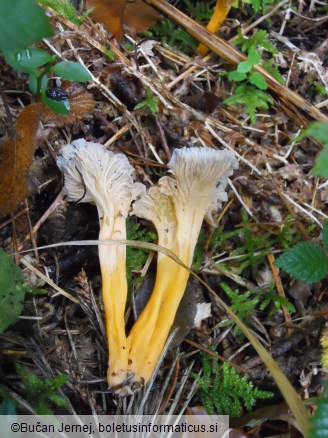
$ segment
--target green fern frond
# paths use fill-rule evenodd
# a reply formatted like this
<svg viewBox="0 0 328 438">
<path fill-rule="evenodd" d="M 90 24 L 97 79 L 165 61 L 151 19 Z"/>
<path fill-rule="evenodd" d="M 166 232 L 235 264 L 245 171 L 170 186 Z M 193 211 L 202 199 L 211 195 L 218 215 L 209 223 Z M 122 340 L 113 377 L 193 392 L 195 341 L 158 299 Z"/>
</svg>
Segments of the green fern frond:
<svg viewBox="0 0 328 438">
<path fill-rule="evenodd" d="M 224 291 L 231 301 L 231 310 L 237 314 L 239 318 L 243 321 L 248 320 L 254 312 L 255 308 L 259 304 L 260 300 L 258 296 L 254 296 L 254 294 L 250 290 L 240 294 L 238 290 L 233 290 L 225 283 L 221 283 L 220 285 Z"/>
<path fill-rule="evenodd" d="M 258 399 L 268 399 L 274 395 L 270 392 L 260 390 L 253 385 L 246 375 L 241 377 L 232 366 L 226 363 L 219 367 L 218 360 L 205 353 L 200 353 L 202 364 L 203 376 L 193 375 L 199 386 L 199 397 L 205 409 L 209 415 L 228 415 L 233 418 L 238 417 L 245 411 L 251 411 Z"/>
<path fill-rule="evenodd" d="M 277 66 L 273 65 L 273 62 L 275 62 L 272 59 L 265 61 L 262 65 L 262 67 L 274 78 L 281 84 L 284 84 L 285 82 L 285 81 L 279 70 Z"/>
<path fill-rule="evenodd" d="M 57 376 L 53 379 L 43 379 L 33 374 L 28 372 L 25 368 L 18 364 L 16 364 L 16 370 L 22 380 L 22 382 L 26 392 L 26 396 L 38 415 L 54 415 L 53 407 L 57 406 L 58 407 L 67 408 L 69 403 L 57 392 L 68 380 L 68 375 L 61 375 Z"/>
<path fill-rule="evenodd" d="M 256 120 L 256 112 L 258 108 L 265 109 L 269 109 L 269 104 L 273 104 L 273 99 L 267 94 L 256 87 L 248 84 L 244 83 L 236 88 L 235 93 L 223 102 L 228 105 L 239 104 L 245 106 L 247 114 L 249 115 L 252 123 L 255 124 Z"/>
<path fill-rule="evenodd" d="M 193 19 L 198 22 L 207 21 L 209 21 L 213 13 L 213 8 L 205 1 L 199 1 L 195 4 L 193 4 L 191 0 L 184 0 L 184 3 L 187 7 Z"/>
<path fill-rule="evenodd" d="M 272 54 L 278 54 L 279 52 L 275 46 L 269 41 L 268 34 L 265 30 L 257 30 L 252 37 L 248 38 L 244 37 L 239 31 L 239 35 L 235 42 L 236 45 L 241 45 L 241 50 L 244 52 L 248 52 L 252 49 L 256 49 L 260 47 L 264 48 L 268 52 Z"/>
</svg>

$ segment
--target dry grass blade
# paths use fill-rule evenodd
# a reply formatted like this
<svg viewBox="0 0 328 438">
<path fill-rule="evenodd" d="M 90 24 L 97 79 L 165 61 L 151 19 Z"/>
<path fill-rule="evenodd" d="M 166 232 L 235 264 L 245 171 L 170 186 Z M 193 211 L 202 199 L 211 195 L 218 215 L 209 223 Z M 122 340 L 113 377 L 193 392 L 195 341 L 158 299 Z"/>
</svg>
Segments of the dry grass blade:
<svg viewBox="0 0 328 438">
<path fill-rule="evenodd" d="M 293 414 L 304 437 L 308 437 L 309 425 L 309 415 L 297 393 L 277 363 L 273 358 L 260 343 L 247 327 L 221 298 L 217 296 L 214 290 L 210 287 L 193 271 L 186 265 L 171 251 L 161 246 L 154 244 L 145 242 L 128 240 L 108 240 L 104 241 L 94 240 L 88 240 L 84 241 L 73 241 L 38 247 L 38 250 L 64 246 L 96 245 L 94 246 L 105 245 L 126 245 L 134 247 L 143 248 L 163 253 L 185 268 L 192 275 L 211 293 L 217 302 L 226 312 L 229 316 L 238 326 L 251 343 L 272 375 L 277 385 L 280 390 Z"/>
<path fill-rule="evenodd" d="M 234 65 L 238 64 L 247 58 L 241 52 L 231 45 L 205 28 L 164 0 L 144 0 L 149 4 L 157 8 L 171 19 L 184 28 L 187 32 L 222 58 Z M 311 117 L 320 121 L 328 123 L 328 117 L 325 115 L 316 107 L 307 102 L 303 97 L 278 82 L 265 70 L 259 66 L 254 66 L 254 69 L 260 73 L 266 78 L 269 88 L 277 94 L 282 100 L 290 102 L 305 112 Z"/>
</svg>

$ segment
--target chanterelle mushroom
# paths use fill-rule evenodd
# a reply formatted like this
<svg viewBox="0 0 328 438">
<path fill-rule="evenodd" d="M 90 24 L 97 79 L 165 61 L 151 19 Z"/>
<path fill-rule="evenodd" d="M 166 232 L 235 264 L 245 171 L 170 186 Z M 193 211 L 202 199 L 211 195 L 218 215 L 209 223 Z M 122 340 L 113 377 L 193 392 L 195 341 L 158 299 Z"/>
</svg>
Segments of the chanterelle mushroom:
<svg viewBox="0 0 328 438">
<path fill-rule="evenodd" d="M 64 174 L 65 182 L 64 187 L 68 200 L 78 202 L 91 202 L 97 206 L 100 223 L 99 240 L 115 240 L 126 239 L 126 229 L 125 222 L 132 201 L 139 195 L 144 192 L 144 185 L 133 182 L 133 169 L 125 155 L 112 153 L 100 144 L 88 142 L 81 139 L 72 142 L 62 148 L 62 156 L 58 158 L 57 163 Z M 105 311 L 109 353 L 109 361 L 107 377 L 109 386 L 113 388 L 122 384 L 127 377 L 128 364 L 129 342 L 126 337 L 124 320 L 124 316 L 127 294 L 126 263 L 126 250 L 125 245 L 99 245 L 99 255 L 102 277 L 102 292 Z"/>
<path fill-rule="evenodd" d="M 134 205 L 133 214 L 153 222 L 157 231 L 159 245 L 169 249 L 190 267 L 192 262 L 194 251 L 204 216 L 206 216 L 215 224 L 211 214 L 216 211 L 221 202 L 226 200 L 225 186 L 228 178 L 237 166 L 237 162 L 233 154 L 228 151 L 218 151 L 208 148 L 198 148 L 184 148 L 174 151 L 169 167 L 172 177 L 164 177 L 160 179 L 158 185 L 151 187 Z M 133 386 L 141 385 L 149 380 L 154 370 L 167 338 L 175 317 L 176 312 L 185 289 L 189 275 L 188 271 L 166 255 L 158 253 L 156 282 L 150 299 L 143 311 L 135 323 L 128 338 L 128 342 L 130 346 L 129 363 L 129 371 L 135 375 L 132 382 Z"/>
</svg>

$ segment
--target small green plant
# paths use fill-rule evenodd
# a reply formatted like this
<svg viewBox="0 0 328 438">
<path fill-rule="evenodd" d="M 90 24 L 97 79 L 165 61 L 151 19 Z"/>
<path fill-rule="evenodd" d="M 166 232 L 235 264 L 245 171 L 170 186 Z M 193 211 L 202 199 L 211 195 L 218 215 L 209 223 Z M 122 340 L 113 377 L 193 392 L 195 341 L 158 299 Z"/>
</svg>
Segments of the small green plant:
<svg viewBox="0 0 328 438">
<path fill-rule="evenodd" d="M 233 232 L 232 233 L 236 235 L 239 235 L 243 243 L 242 245 L 230 252 L 230 257 L 238 256 L 239 267 L 234 270 L 239 274 L 248 275 L 251 273 L 253 278 L 256 278 L 259 265 L 265 262 L 266 257 L 270 252 L 275 240 L 272 234 L 269 232 L 261 234 L 255 234 L 253 230 L 253 226 L 249 219 L 246 210 L 241 210 L 241 227 Z M 244 272 L 245 270 L 250 272 Z"/>
<path fill-rule="evenodd" d="M 184 53 L 189 53 L 195 49 L 197 45 L 197 41 L 192 37 L 188 33 L 168 19 L 162 19 L 157 25 L 153 27 L 151 31 L 155 36 L 160 38 L 162 42 L 167 44 L 172 47 L 175 46 L 179 50 Z"/>
<path fill-rule="evenodd" d="M 194 252 L 193 262 L 191 268 L 193 271 L 198 272 L 200 269 L 204 259 L 204 247 L 206 239 L 206 237 L 205 233 L 203 229 L 201 229 L 196 246 Z"/>
<path fill-rule="evenodd" d="M 259 108 L 268 109 L 273 100 L 270 96 L 263 91 L 267 89 L 267 84 L 264 76 L 260 73 L 254 70 L 254 66 L 261 63 L 261 51 L 265 51 L 271 54 L 276 54 L 280 52 L 270 43 L 267 32 L 263 30 L 259 30 L 250 38 L 245 38 L 241 33 L 236 41 L 235 45 L 241 45 L 241 50 L 247 54 L 247 59 L 238 64 L 237 69 L 228 73 L 228 79 L 237 83 L 242 83 L 235 90 L 234 94 L 223 102 L 228 105 L 237 104 L 244 105 L 253 125 L 256 121 L 256 110 Z M 273 65 L 273 61 L 269 59 L 261 65 L 280 82 L 284 82 L 278 70 Z"/>
<path fill-rule="evenodd" d="M 54 415 L 54 407 L 67 408 L 69 403 L 57 392 L 68 380 L 68 375 L 59 375 L 52 379 L 43 379 L 33 374 L 28 372 L 25 368 L 18 364 L 16 364 L 16 370 L 19 376 L 22 380 L 22 383 L 26 391 L 27 398 L 38 415 Z"/>
<path fill-rule="evenodd" d="M 2 30 L 0 38 L 0 48 L 7 63 L 18 71 L 29 75 L 28 85 L 30 90 L 37 98 L 41 97 L 42 101 L 51 109 L 60 114 L 68 114 L 70 109 L 69 96 L 65 91 L 59 88 L 48 88 L 48 74 L 51 73 L 70 81 L 83 82 L 91 79 L 91 75 L 83 66 L 76 62 L 70 61 L 63 61 L 56 63 L 57 56 L 48 54 L 45 50 L 27 45 L 31 42 L 40 40 L 45 37 L 51 36 L 52 32 L 49 21 L 42 9 L 31 0 L 16 0 L 15 9 L 7 2 L 1 2 L 0 9 L 0 23 Z M 67 0 L 44 1 L 54 8 L 58 7 L 62 10 L 67 10 L 68 4 L 71 3 Z M 23 26 L 23 22 L 33 23 L 33 25 Z"/>
<path fill-rule="evenodd" d="M 256 309 L 263 311 L 269 307 L 272 307 L 269 311 L 269 316 L 276 311 L 280 310 L 282 306 L 286 307 L 290 313 L 295 313 L 295 306 L 286 298 L 278 295 L 273 291 L 273 286 L 268 290 L 264 290 L 258 289 L 250 291 L 247 291 L 240 293 L 238 289 L 236 290 L 231 289 L 226 283 L 219 284 L 231 301 L 231 310 L 236 313 L 239 318 L 244 322 L 249 321 Z M 242 332 L 237 327 L 233 334 L 238 335 Z"/>
<path fill-rule="evenodd" d="M 276 0 L 244 0 L 243 3 L 243 5 L 250 4 L 256 14 L 257 13 L 260 11 L 264 14 L 267 10 L 269 6 L 275 6 L 273 5 L 278 3 L 278 1 Z M 237 1 L 234 5 L 238 5 Z"/>
<path fill-rule="evenodd" d="M 220 286 L 224 291 L 231 301 L 230 307 L 232 311 L 236 313 L 239 318 L 243 321 L 249 320 L 249 319 L 253 314 L 256 308 L 260 301 L 259 295 L 255 295 L 252 291 L 248 291 L 241 293 L 237 290 L 233 290 L 225 283 L 221 283 Z"/>
<path fill-rule="evenodd" d="M 50 7 L 61 16 L 66 19 L 77 25 L 80 25 L 92 11 L 95 8 L 91 8 L 85 11 L 81 17 L 77 13 L 75 8 L 70 0 L 37 0 L 41 5 Z"/>
<path fill-rule="evenodd" d="M 28 85 L 30 90 L 37 98 L 40 96 L 43 102 L 52 110 L 60 114 L 68 114 L 70 110 L 69 96 L 65 91 L 59 88 L 48 88 L 48 73 L 52 73 L 65 79 L 70 81 L 83 82 L 91 79 L 90 73 L 79 63 L 71 61 L 63 61 L 56 63 L 57 56 L 48 54 L 45 50 L 34 47 L 29 47 L 19 50 L 8 50 L 4 51 L 4 57 L 7 63 L 18 71 L 29 74 L 29 78 Z"/>
<path fill-rule="evenodd" d="M 234 368 L 226 362 L 220 367 L 217 359 L 205 353 L 200 353 L 201 358 L 203 375 L 199 376 L 194 373 L 193 376 L 199 385 L 199 397 L 205 409 L 209 415 L 219 414 L 220 415 L 228 415 L 234 418 L 239 417 L 245 411 L 251 411 L 258 399 L 268 399 L 274 395 L 270 392 L 260 390 L 254 387 L 253 383 L 249 381 L 247 375 L 240 377 Z"/>
<path fill-rule="evenodd" d="M 132 271 L 136 271 L 141 270 L 145 263 L 147 259 L 148 255 L 148 251 L 142 248 L 128 246 L 126 254 L 126 268 L 128 284 L 129 292 L 130 294 L 134 288 L 142 282 L 142 278 L 134 276 Z M 148 242 L 154 242 L 156 239 L 156 233 L 150 231 L 144 227 L 139 223 L 133 223 L 132 219 L 128 218 L 127 223 L 127 239 L 132 240 Z"/>
<path fill-rule="evenodd" d="M 195 3 L 190 0 L 184 0 L 184 4 L 188 9 L 190 14 L 195 21 L 200 22 L 205 21 L 209 21 L 212 15 L 213 11 L 213 7 L 211 7 L 207 1 L 199 1 Z"/>
<path fill-rule="evenodd" d="M 328 257 L 327 253 L 328 249 L 328 223 L 326 222 L 323 228 L 323 248 L 311 242 L 301 242 L 292 247 L 278 258 L 275 263 L 279 268 L 285 271 L 294 277 L 306 283 L 313 283 L 322 279 L 328 274 Z"/>
<path fill-rule="evenodd" d="M 136 110 L 141 109 L 145 107 L 148 107 L 150 111 L 154 114 L 158 111 L 158 97 L 153 94 L 150 89 L 151 88 L 147 88 L 146 94 L 146 98 L 135 106 L 134 109 Z"/>
<path fill-rule="evenodd" d="M 258 226 L 251 222 L 245 210 L 241 210 L 241 225 L 232 231 L 225 231 L 223 226 L 217 227 L 210 240 L 209 246 L 210 252 L 219 252 L 226 251 L 229 247 L 229 256 L 233 259 L 234 263 L 233 268 L 226 264 L 224 266 L 220 260 L 216 262 L 217 266 L 226 269 L 233 269 L 234 272 L 247 278 L 256 279 L 259 266 L 266 262 L 266 257 L 276 245 L 284 249 L 288 249 L 293 245 L 300 241 L 301 236 L 294 227 L 292 218 L 287 215 L 286 222 L 278 234 L 274 234 L 268 231 L 261 234 L 253 229 Z M 234 244 L 240 240 L 243 243 Z"/>
<path fill-rule="evenodd" d="M 328 95 L 328 88 L 327 88 L 319 81 L 314 79 L 313 77 L 309 76 L 306 80 L 309 87 L 312 91 L 314 95 L 314 96 L 321 95 L 324 97 Z"/>
<path fill-rule="evenodd" d="M 228 105 L 238 104 L 246 107 L 247 114 L 250 116 L 251 123 L 254 124 L 256 123 L 256 115 L 257 109 L 268 109 L 270 104 L 274 103 L 273 102 L 272 98 L 267 94 L 260 90 L 258 88 L 247 83 L 244 83 L 236 88 L 233 95 L 225 100 L 224 103 Z"/>
<path fill-rule="evenodd" d="M 22 312 L 24 305 L 25 293 L 44 293 L 44 291 L 30 287 L 26 282 L 22 271 L 13 261 L 11 257 L 0 247 L 0 333 L 4 331 L 10 325 L 15 322 Z"/>
<path fill-rule="evenodd" d="M 168 19 L 163 19 L 151 29 L 151 33 L 160 38 L 165 43 L 172 47 L 174 46 L 183 53 L 187 53 L 194 52 L 198 43 L 192 36 L 183 29 Z M 214 9 L 205 1 L 192 2 L 191 0 L 184 0 L 184 3 L 188 10 L 187 14 L 191 16 L 196 22 L 206 22 L 210 20 Z"/>
</svg>

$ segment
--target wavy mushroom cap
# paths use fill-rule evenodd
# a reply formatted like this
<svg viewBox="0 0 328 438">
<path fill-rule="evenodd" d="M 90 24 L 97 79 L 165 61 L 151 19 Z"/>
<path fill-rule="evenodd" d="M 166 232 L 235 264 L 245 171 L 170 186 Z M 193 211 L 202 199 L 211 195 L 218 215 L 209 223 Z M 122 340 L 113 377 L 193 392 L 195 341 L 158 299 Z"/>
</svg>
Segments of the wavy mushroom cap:
<svg viewBox="0 0 328 438">
<path fill-rule="evenodd" d="M 233 170 L 238 167 L 238 163 L 233 153 L 227 150 L 215 150 L 207 147 L 195 148 L 185 148 L 175 149 L 168 166 L 176 181 L 175 188 L 180 196 L 201 198 L 210 196 L 211 201 L 215 201 L 215 208 L 218 208 L 218 201 L 226 201 L 226 195 L 225 188 L 229 176 L 233 175 Z"/>
<path fill-rule="evenodd" d="M 62 156 L 57 159 L 58 166 L 64 174 L 65 183 L 64 188 L 68 200 L 77 202 L 90 202 L 96 204 L 100 219 L 105 217 L 110 218 L 120 215 L 125 217 L 127 215 L 131 202 L 145 191 L 143 184 L 133 182 L 133 168 L 124 154 L 116 154 L 106 149 L 102 144 L 90 142 L 80 139 L 63 147 L 61 151 Z"/>
<path fill-rule="evenodd" d="M 219 208 L 222 201 L 226 201 L 227 197 L 225 190 L 228 179 L 232 174 L 234 169 L 238 167 L 238 163 L 234 155 L 229 151 L 218 151 L 206 147 L 198 148 L 189 148 L 175 149 L 168 165 L 173 177 L 162 177 L 157 185 L 150 188 L 134 205 L 133 214 L 152 221 L 156 227 L 159 237 L 159 244 L 174 250 L 179 254 L 181 249 L 188 241 L 191 245 L 191 252 L 196 244 L 200 227 L 205 215 L 214 226 L 214 221 L 211 214 Z"/>
</svg>

